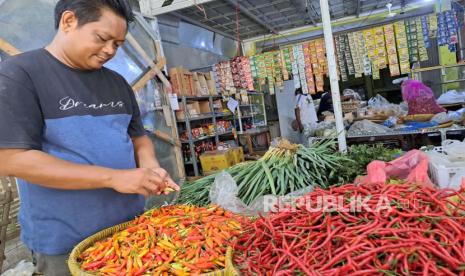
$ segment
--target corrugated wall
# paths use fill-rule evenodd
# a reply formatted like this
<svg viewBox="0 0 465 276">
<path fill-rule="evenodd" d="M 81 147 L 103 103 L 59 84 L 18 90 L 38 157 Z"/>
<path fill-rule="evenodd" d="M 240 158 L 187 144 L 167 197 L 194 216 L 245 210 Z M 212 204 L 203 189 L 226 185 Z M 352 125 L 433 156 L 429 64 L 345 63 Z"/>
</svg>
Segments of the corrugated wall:
<svg viewBox="0 0 465 276">
<path fill-rule="evenodd" d="M 228 60 L 236 55 L 236 45 L 235 41 L 200 27 L 185 22 L 174 16 L 168 15 L 163 15 L 157 17 L 164 50 L 167 61 L 167 66 L 170 68 L 178 66 L 183 66 L 191 70 L 209 69 L 212 65 L 224 60 Z"/>
</svg>

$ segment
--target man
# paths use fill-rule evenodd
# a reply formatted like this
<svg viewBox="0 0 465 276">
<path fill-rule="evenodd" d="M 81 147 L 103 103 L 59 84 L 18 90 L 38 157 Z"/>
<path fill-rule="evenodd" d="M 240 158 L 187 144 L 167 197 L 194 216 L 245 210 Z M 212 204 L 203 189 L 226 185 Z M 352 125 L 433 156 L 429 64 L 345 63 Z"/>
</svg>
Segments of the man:
<svg viewBox="0 0 465 276">
<path fill-rule="evenodd" d="M 317 123 L 317 117 L 315 107 L 311 96 L 307 94 L 303 94 L 302 90 L 303 89 L 299 88 L 295 90 L 296 101 L 295 110 L 296 121 L 292 123 L 295 131 L 299 130 L 302 134 L 306 128 L 308 130 L 315 127 Z M 301 143 L 306 144 L 306 138 L 304 133 L 301 137 Z"/>
<path fill-rule="evenodd" d="M 331 91 L 329 90 L 330 91 L 326 91 L 321 95 L 320 102 L 318 110 L 317 115 L 320 121 L 322 121 L 325 119 L 324 112 L 329 112 L 334 113 L 334 111 L 332 97 Z M 342 95 L 341 97 L 340 95 L 341 102 L 348 101 L 348 100 L 355 99 L 355 95 Z"/>
<path fill-rule="evenodd" d="M 59 0 L 55 8 L 55 14 L 57 33 L 52 42 L 44 49 L 40 49 L 10 58 L 0 64 L 0 175 L 17 176 L 21 203 L 19 218 L 22 240 L 31 250 L 39 272 L 49 275 L 69 275 L 66 263 L 67 255 L 77 243 L 100 230 L 129 220 L 142 213 L 144 204 L 144 196 L 159 195 L 168 187 L 178 190 L 179 188 L 159 165 L 150 139 L 146 136 L 141 122 L 139 109 L 131 88 L 122 76 L 102 66 L 115 55 L 117 50 L 124 42 L 129 23 L 134 18 L 127 0 Z"/>
</svg>

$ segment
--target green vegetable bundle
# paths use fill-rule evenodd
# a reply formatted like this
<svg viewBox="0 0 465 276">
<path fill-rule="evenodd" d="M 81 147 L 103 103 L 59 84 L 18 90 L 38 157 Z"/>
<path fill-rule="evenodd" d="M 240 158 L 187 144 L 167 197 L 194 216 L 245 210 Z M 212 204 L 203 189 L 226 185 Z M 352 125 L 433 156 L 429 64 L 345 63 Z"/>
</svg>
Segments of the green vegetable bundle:
<svg viewBox="0 0 465 276">
<path fill-rule="evenodd" d="M 301 145 L 292 144 L 286 140 L 281 140 L 276 147 L 271 147 L 263 157 L 257 161 L 242 163 L 234 166 L 226 170 L 233 178 L 236 182 L 239 188 L 238 196 L 244 203 L 249 204 L 262 195 L 283 195 L 311 186 L 324 188 L 328 188 L 328 180 L 327 176 L 332 172 L 336 172 L 351 161 L 344 156 L 335 154 L 335 140 L 328 140 L 315 144 L 310 147 L 305 147 Z M 186 183 L 182 186 L 178 203 L 183 204 L 206 205 L 210 203 L 209 196 L 210 189 L 215 179 L 216 175 L 212 175 L 193 182 Z"/>
<path fill-rule="evenodd" d="M 399 149 L 391 149 L 382 144 L 377 144 L 373 145 L 353 145 L 349 147 L 347 153 L 343 155 L 353 161 L 346 164 L 336 172 L 333 172 L 329 177 L 331 184 L 340 184 L 351 183 L 355 180 L 357 176 L 365 175 L 368 164 L 375 160 L 378 160 L 388 162 L 394 160 L 397 156 L 403 152 Z"/>
</svg>

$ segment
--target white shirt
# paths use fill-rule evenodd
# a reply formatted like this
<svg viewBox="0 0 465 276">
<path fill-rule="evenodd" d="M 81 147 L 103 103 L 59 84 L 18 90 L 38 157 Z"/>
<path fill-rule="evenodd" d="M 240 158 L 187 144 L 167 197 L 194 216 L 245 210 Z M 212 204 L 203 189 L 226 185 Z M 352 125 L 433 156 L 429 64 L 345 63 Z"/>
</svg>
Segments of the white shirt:
<svg viewBox="0 0 465 276">
<path fill-rule="evenodd" d="M 296 107 L 300 107 L 300 112 L 301 122 L 303 126 L 308 125 L 312 125 L 312 126 L 317 124 L 318 120 L 314 104 L 312 99 L 310 95 L 304 95 L 300 94 L 296 96 Z"/>
</svg>

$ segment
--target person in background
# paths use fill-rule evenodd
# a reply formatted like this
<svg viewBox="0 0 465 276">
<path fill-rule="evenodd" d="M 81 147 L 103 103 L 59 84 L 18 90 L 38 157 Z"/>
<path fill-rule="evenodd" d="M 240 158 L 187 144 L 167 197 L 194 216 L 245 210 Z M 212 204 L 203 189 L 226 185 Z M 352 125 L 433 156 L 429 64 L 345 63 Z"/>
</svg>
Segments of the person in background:
<svg viewBox="0 0 465 276">
<path fill-rule="evenodd" d="M 324 112 L 329 112 L 334 113 L 333 103 L 332 98 L 331 91 L 325 90 L 325 92 L 321 95 L 319 107 L 317 113 L 317 114 L 319 121 L 323 121 L 324 119 Z M 354 99 L 354 95 L 350 95 L 346 96 L 342 95 L 339 97 L 341 98 L 341 102 L 346 101 L 353 99 Z"/>
<path fill-rule="evenodd" d="M 313 101 L 312 97 L 308 94 L 303 94 L 302 90 L 303 89 L 299 88 L 295 90 L 295 115 L 296 119 L 293 123 L 293 130 L 303 133 L 305 129 L 311 129 L 315 127 L 318 120 L 315 107 Z M 302 135 L 302 140 L 305 140 L 305 135 Z M 301 141 L 305 144 L 305 141 Z"/>
</svg>

